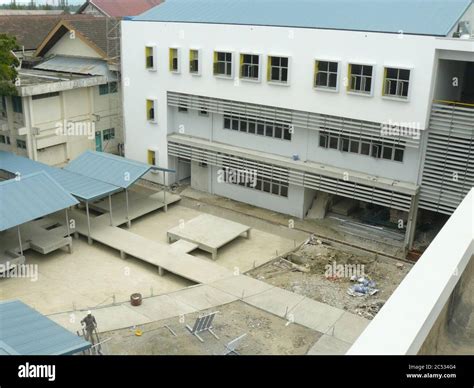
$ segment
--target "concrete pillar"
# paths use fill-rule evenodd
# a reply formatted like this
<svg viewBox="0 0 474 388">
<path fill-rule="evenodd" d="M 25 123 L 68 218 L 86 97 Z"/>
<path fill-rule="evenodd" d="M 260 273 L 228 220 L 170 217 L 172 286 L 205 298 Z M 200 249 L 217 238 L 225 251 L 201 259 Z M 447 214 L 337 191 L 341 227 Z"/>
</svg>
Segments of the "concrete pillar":
<svg viewBox="0 0 474 388">
<path fill-rule="evenodd" d="M 410 210 L 408 216 L 406 231 L 405 236 L 404 245 L 405 253 L 412 249 L 415 236 L 416 226 L 417 223 L 418 209 L 419 193 L 416 193 L 412 198 Z"/>
<path fill-rule="evenodd" d="M 87 216 L 88 234 L 88 244 L 91 245 L 92 245 L 91 232 L 90 218 L 89 205 L 87 200 L 86 203 L 86 212 Z"/>
</svg>

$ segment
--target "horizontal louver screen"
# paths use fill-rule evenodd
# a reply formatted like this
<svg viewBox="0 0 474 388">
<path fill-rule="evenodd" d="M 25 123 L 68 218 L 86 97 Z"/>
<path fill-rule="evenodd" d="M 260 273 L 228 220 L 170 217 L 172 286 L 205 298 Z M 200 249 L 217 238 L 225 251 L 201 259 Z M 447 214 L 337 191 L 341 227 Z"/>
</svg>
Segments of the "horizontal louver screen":
<svg viewBox="0 0 474 388">
<path fill-rule="evenodd" d="M 168 145 L 168 155 L 178 157 L 198 162 L 201 162 L 218 167 L 227 166 L 240 170 L 251 169 L 256 170 L 259 175 L 271 179 L 277 180 L 294 185 L 317 190 L 345 197 L 385 206 L 396 209 L 406 211 L 410 210 L 411 199 L 410 195 L 382 189 L 317 174 L 285 168 L 248 159 L 208 150 L 199 147 L 180 144 L 169 140 Z"/>
</svg>

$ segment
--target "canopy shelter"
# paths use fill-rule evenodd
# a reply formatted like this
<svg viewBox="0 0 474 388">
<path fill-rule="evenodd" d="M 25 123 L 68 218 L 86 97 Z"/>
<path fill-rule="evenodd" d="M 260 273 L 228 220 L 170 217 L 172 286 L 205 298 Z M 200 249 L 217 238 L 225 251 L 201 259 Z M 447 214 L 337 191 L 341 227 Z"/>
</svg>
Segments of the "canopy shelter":
<svg viewBox="0 0 474 388">
<path fill-rule="evenodd" d="M 23 257 L 23 250 L 21 236 L 20 225 L 33 220 L 62 210 L 66 210 L 66 221 L 69 232 L 69 225 L 67 209 L 79 202 L 50 176 L 45 171 L 40 171 L 0 182 L 0 231 L 4 231 L 12 228 L 17 227 L 20 253 Z"/>
<path fill-rule="evenodd" d="M 131 225 L 129 206 L 128 188 L 149 171 L 160 171 L 164 174 L 176 172 L 174 170 L 166 169 L 131 160 L 110 154 L 91 151 L 87 151 L 82 154 L 63 169 L 51 166 L 8 152 L 0 151 L 0 169 L 20 178 L 25 175 L 37 172 L 44 171 L 69 193 L 84 203 L 86 208 L 88 228 L 88 240 L 91 244 L 91 233 L 89 203 L 108 197 L 109 203 L 110 223 L 113 224 L 112 205 L 112 195 L 125 189 L 127 218 L 127 225 Z M 166 198 L 166 188 L 164 194 L 165 211 L 167 211 Z"/>
<path fill-rule="evenodd" d="M 169 173 L 174 173 L 174 170 L 166 169 L 135 161 L 111 154 L 93 151 L 88 150 L 72 161 L 65 167 L 66 170 L 72 172 L 104 182 L 119 187 L 125 191 L 127 218 L 127 223 L 130 228 L 131 222 L 129 212 L 129 200 L 128 189 L 147 173 L 151 171 L 160 171 L 164 174 Z M 111 224 L 113 224 L 112 217 L 112 212 L 111 195 L 109 195 L 109 209 L 111 217 Z M 166 190 L 164 190 L 165 211 L 167 211 L 166 198 Z"/>
<path fill-rule="evenodd" d="M 87 240 L 91 243 L 90 234 L 89 202 L 94 201 L 109 196 L 122 190 L 122 188 L 111 184 L 66 170 L 44 164 L 24 157 L 18 156 L 10 152 L 0 151 L 0 169 L 7 172 L 20 179 L 26 175 L 39 172 L 45 172 L 59 184 L 66 191 L 81 201 L 86 202 L 86 207 L 89 235 Z"/>
<path fill-rule="evenodd" d="M 0 330 L 0 355 L 70 355 L 84 351 L 90 348 L 91 344 L 80 337 L 70 332 L 53 321 L 22 302 L 18 300 L 0 301 L 0 315 L 1 319 Z"/>
</svg>

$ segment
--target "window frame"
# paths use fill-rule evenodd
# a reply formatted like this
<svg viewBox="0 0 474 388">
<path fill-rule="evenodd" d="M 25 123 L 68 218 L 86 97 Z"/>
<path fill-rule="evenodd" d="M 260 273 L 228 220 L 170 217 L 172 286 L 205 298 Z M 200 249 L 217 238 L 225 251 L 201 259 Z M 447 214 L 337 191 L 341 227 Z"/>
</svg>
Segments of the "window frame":
<svg viewBox="0 0 474 388">
<path fill-rule="evenodd" d="M 150 123 L 156 124 L 158 120 L 158 108 L 157 99 L 155 98 L 147 98 L 146 101 L 146 120 Z M 153 116 L 152 118 L 149 114 L 150 109 L 153 109 Z"/>
<path fill-rule="evenodd" d="M 335 93 L 339 92 L 341 62 L 338 60 L 327 58 L 314 58 L 314 72 L 313 85 L 313 89 L 319 91 L 331 92 Z M 329 74 L 336 74 L 336 87 L 324 86 L 317 86 L 316 83 L 319 72 L 326 72 L 328 77 L 327 80 L 329 84 Z M 321 71 L 317 68 L 320 62 L 328 62 L 328 71 Z M 334 62 L 337 66 L 337 72 L 335 73 L 329 70 L 329 65 Z"/>
<path fill-rule="evenodd" d="M 179 47 L 171 46 L 168 51 L 169 58 L 168 68 L 171 73 L 175 74 L 179 74 L 181 71 L 181 51 Z M 174 60 L 176 60 L 176 70 L 174 67 Z M 176 55 L 171 55 L 176 52 Z"/>
<path fill-rule="evenodd" d="M 241 52 L 239 56 L 240 61 L 239 66 L 239 78 L 243 81 L 256 82 L 260 82 L 261 80 L 262 59 L 262 55 L 258 53 Z M 248 72 L 251 73 L 251 68 L 256 68 L 258 73 L 257 77 L 244 76 L 243 74 L 244 66 L 246 66 L 249 68 Z M 258 64 L 252 63 L 244 63 L 245 56 L 250 56 L 252 61 L 256 57 L 258 61 Z"/>
<path fill-rule="evenodd" d="M 267 72 L 266 79 L 267 77 L 267 82 L 272 85 L 285 86 L 289 86 L 290 84 L 291 59 L 292 58 L 288 55 L 276 54 L 271 54 L 267 55 Z M 272 66 L 271 62 L 272 58 L 287 59 L 288 63 L 287 64 L 286 71 L 287 69 L 287 80 L 285 81 L 277 80 L 273 80 L 271 79 L 272 71 Z M 274 66 L 279 69 L 280 75 L 281 75 L 282 70 L 286 68 L 284 66 L 283 68 L 280 64 L 279 66 Z"/>
<path fill-rule="evenodd" d="M 145 69 L 151 72 L 156 72 L 157 70 L 157 46 L 153 44 L 149 44 L 145 45 Z M 148 58 L 151 58 L 153 63 L 152 62 L 152 66 L 148 66 Z"/>
<path fill-rule="evenodd" d="M 23 114 L 23 101 L 21 96 L 11 96 L 12 111 L 17 114 Z M 17 108 L 18 107 L 21 109 L 17 110 Z M 19 102 L 19 106 L 18 104 Z"/>
<path fill-rule="evenodd" d="M 234 68 L 235 54 L 233 51 L 223 50 L 214 50 L 213 55 L 214 55 L 213 62 L 213 75 L 217 78 L 229 79 L 233 79 L 234 77 Z M 218 58 L 219 54 L 228 54 L 232 57 L 230 62 L 226 59 L 223 61 L 219 61 Z M 224 73 L 218 73 L 216 72 L 218 63 L 224 63 L 225 71 Z M 230 74 L 227 74 L 227 69 L 230 64 Z"/>
<path fill-rule="evenodd" d="M 382 94 L 382 98 L 389 100 L 404 102 L 408 102 L 410 100 L 412 87 L 412 78 L 413 68 L 404 66 L 394 65 L 384 65 L 383 68 Z M 408 91 L 406 97 L 402 96 L 394 95 L 386 93 L 387 69 L 405 70 L 409 72 L 408 81 L 406 81 L 408 84 Z"/>
<path fill-rule="evenodd" d="M 347 93 L 353 95 L 369 97 L 373 97 L 375 88 L 376 74 L 376 65 L 372 63 L 353 62 L 349 62 L 347 69 Z M 361 75 L 357 74 L 356 76 L 361 78 L 361 85 L 366 83 L 367 78 L 371 78 L 371 84 L 370 91 L 368 92 L 361 90 L 356 90 L 351 88 L 353 74 L 352 72 L 353 66 L 361 66 Z M 372 71 L 370 76 L 366 76 L 362 73 L 364 73 L 364 67 L 371 67 Z"/>
<path fill-rule="evenodd" d="M 201 74 L 202 63 L 201 59 L 202 57 L 201 53 L 201 49 L 197 48 L 193 48 L 191 47 L 188 52 L 189 56 L 189 73 L 194 76 L 200 76 Z M 197 67 L 198 67 L 197 71 L 192 71 L 192 63 L 193 61 L 197 61 Z M 197 54 L 197 58 L 193 57 L 193 53 Z"/>
</svg>

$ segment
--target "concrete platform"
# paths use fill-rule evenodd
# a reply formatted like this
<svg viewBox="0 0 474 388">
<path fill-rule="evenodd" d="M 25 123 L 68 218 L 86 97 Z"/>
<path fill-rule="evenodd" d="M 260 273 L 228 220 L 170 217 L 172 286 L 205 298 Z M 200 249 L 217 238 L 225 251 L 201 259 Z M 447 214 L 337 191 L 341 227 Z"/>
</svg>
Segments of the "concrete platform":
<svg viewBox="0 0 474 388">
<path fill-rule="evenodd" d="M 182 198 L 178 195 L 162 191 L 148 196 L 137 192 L 129 191 L 129 219 L 127 219 L 126 205 L 126 201 L 124 192 L 119 193 L 112 196 L 112 214 L 113 226 L 118 226 L 126 224 L 126 223 L 163 208 L 166 210 L 168 205 L 177 202 Z M 110 225 L 109 199 L 106 198 L 97 202 L 90 204 L 90 208 L 103 213 L 100 217 L 96 217 L 96 222 L 102 222 Z"/>
<path fill-rule="evenodd" d="M 206 261 L 184 253 L 176 252 L 170 250 L 170 246 L 146 239 L 127 230 L 112 226 L 105 225 L 102 223 L 96 223 L 94 219 L 91 220 L 91 239 L 118 250 L 122 258 L 131 256 L 144 261 L 157 267 L 158 273 L 162 274 L 164 270 L 180 276 L 197 283 L 207 283 L 232 276 L 232 272 L 214 263 Z M 84 213 L 74 209 L 71 213 L 71 219 L 74 219 L 76 223 L 76 232 L 84 236 L 88 236 L 87 219 Z"/>
<path fill-rule="evenodd" d="M 198 245 L 184 240 L 179 240 L 170 245 L 169 248 L 172 251 L 178 253 L 189 253 L 193 251 L 198 248 Z"/>
<path fill-rule="evenodd" d="M 214 260 L 217 258 L 217 250 L 228 243 L 234 240 L 245 233 L 247 238 L 250 238 L 250 227 L 218 217 L 208 214 L 202 214 L 202 215 L 169 230 L 167 234 L 169 243 L 182 239 L 198 245 L 199 248 L 207 252 L 211 253 Z"/>
<path fill-rule="evenodd" d="M 292 320 L 297 323 L 323 333 L 326 333 L 330 328 L 334 326 L 344 313 L 344 311 L 326 304 L 318 302 L 309 298 L 305 298 L 304 300 L 292 309 L 290 311 Z"/>
<path fill-rule="evenodd" d="M 264 282 L 257 280 L 245 275 L 239 275 L 217 281 L 209 284 L 210 286 L 226 292 L 238 298 L 242 299 L 262 293 L 275 287 Z"/>
<path fill-rule="evenodd" d="M 232 302 L 238 299 L 237 297 L 230 295 L 230 294 L 207 285 L 197 285 L 199 286 L 190 287 L 173 293 L 168 295 L 175 300 L 193 307 L 197 310 L 203 310 L 215 307 Z"/>
<path fill-rule="evenodd" d="M 327 335 L 323 335 L 313 346 L 307 353 L 309 355 L 344 355 L 348 351 L 352 344 L 342 341 L 334 337 Z"/>
<path fill-rule="evenodd" d="M 340 318 L 336 322 L 326 333 L 327 334 L 335 337 L 338 339 L 352 344 L 363 332 L 370 322 L 369 320 L 348 312 L 344 312 Z"/>
<path fill-rule="evenodd" d="M 305 297 L 276 287 L 272 288 L 259 294 L 244 298 L 244 302 L 283 318 L 288 318 L 289 312 L 305 299 Z"/>
</svg>

